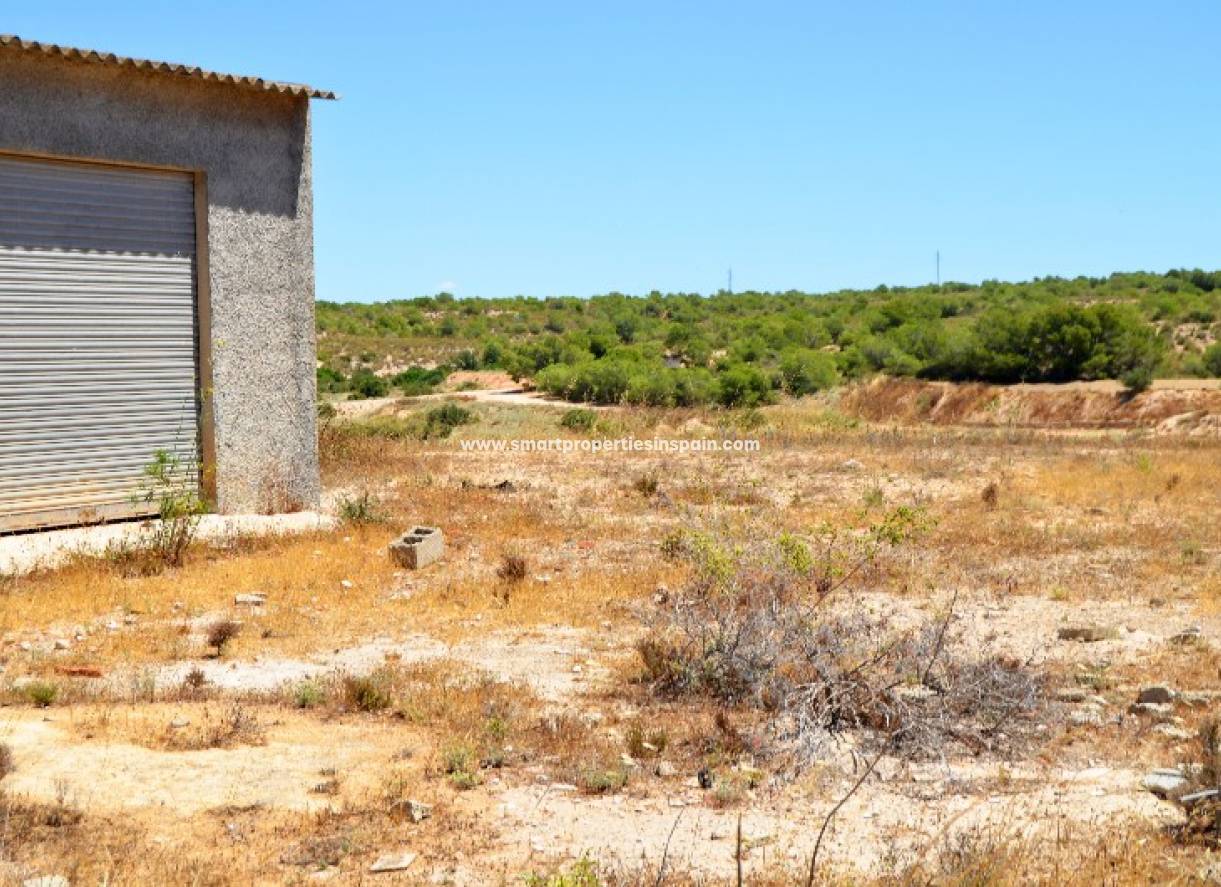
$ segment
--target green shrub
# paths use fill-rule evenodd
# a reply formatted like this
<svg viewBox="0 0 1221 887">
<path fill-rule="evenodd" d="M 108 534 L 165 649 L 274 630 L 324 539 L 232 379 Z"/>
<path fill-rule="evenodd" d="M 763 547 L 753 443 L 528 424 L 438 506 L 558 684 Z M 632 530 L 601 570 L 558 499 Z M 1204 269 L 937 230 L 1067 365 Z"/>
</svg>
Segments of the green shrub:
<svg viewBox="0 0 1221 887">
<path fill-rule="evenodd" d="M 295 707 L 305 709 L 314 708 L 325 702 L 326 694 L 322 686 L 313 681 L 307 680 L 297 685 L 293 696 Z"/>
<path fill-rule="evenodd" d="M 353 399 L 377 398 L 386 396 L 389 390 L 389 385 L 385 379 L 376 375 L 368 369 L 362 368 L 353 374 L 348 385 Z"/>
<path fill-rule="evenodd" d="M 473 747 L 464 741 L 452 741 L 443 747 L 441 753 L 443 769 L 456 789 L 465 790 L 473 788 L 480 784 L 479 767 L 479 759 Z"/>
<path fill-rule="evenodd" d="M 798 396 L 830 388 L 839 383 L 839 375 L 834 356 L 824 352 L 807 349 L 791 349 L 782 355 L 780 365 L 780 374 L 783 389 L 791 395 Z"/>
<path fill-rule="evenodd" d="M 449 369 L 443 366 L 430 369 L 419 366 L 412 366 L 392 377 L 389 384 L 400 391 L 406 396 L 417 396 L 432 393 L 436 387 L 443 383 L 449 374 Z"/>
<path fill-rule="evenodd" d="M 337 510 L 340 518 L 344 523 L 359 525 L 371 525 L 385 522 L 386 518 L 378 501 L 369 491 L 365 490 L 354 496 L 344 496 L 339 499 Z"/>
<path fill-rule="evenodd" d="M 616 793 L 625 787 L 628 781 L 628 771 L 622 767 L 589 767 L 582 771 L 579 778 L 579 787 L 586 793 L 595 795 Z"/>
<path fill-rule="evenodd" d="M 708 369 L 701 367 L 674 370 L 674 401 L 676 406 L 685 407 L 701 406 L 712 402 L 716 397 L 717 387 L 715 377 Z"/>
<path fill-rule="evenodd" d="M 186 551 L 195 537 L 200 521 L 208 508 L 197 492 L 196 465 L 164 450 L 158 450 L 144 471 L 143 501 L 156 504 L 158 521 L 152 525 L 144 541 L 148 551 L 163 565 L 171 567 L 181 566 Z"/>
<path fill-rule="evenodd" d="M 346 390 L 349 381 L 342 373 L 324 365 L 316 369 L 316 376 L 318 393 L 337 393 Z"/>
<path fill-rule="evenodd" d="M 448 437 L 454 428 L 475 422 L 475 417 L 471 412 L 455 404 L 446 404 L 430 409 L 425 415 L 425 423 L 422 435 L 424 439 L 443 438 Z"/>
<path fill-rule="evenodd" d="M 767 375 L 756 367 L 744 364 L 738 364 L 723 370 L 717 378 L 717 401 L 727 407 L 754 406 L 768 401 L 771 396 L 771 382 Z"/>
<path fill-rule="evenodd" d="M 599 875 L 597 867 L 590 859 L 584 857 L 575 863 L 566 871 L 557 872 L 549 876 L 537 874 L 526 875 L 525 881 L 526 887 L 602 887 L 603 883 Z"/>
<path fill-rule="evenodd" d="M 501 366 L 505 351 L 503 344 L 497 341 L 490 341 L 485 346 L 482 354 L 481 363 L 486 368 L 495 368 Z"/>
<path fill-rule="evenodd" d="M 59 693 L 59 687 L 55 683 L 46 681 L 31 681 L 23 686 L 22 692 L 31 703 L 41 708 L 47 708 L 54 703 Z"/>
<path fill-rule="evenodd" d="M 665 372 L 652 371 L 632 375 L 623 394 L 623 399 L 626 403 L 638 405 L 660 407 L 672 406 L 675 402 L 675 385 L 672 376 Z"/>
<path fill-rule="evenodd" d="M 597 414 L 593 410 L 585 409 L 572 409 L 565 412 L 560 419 L 560 426 L 573 431 L 586 432 L 592 431 L 597 420 Z"/>
<path fill-rule="evenodd" d="M 1221 342 L 1217 342 L 1207 348 L 1203 354 L 1203 364 L 1208 373 L 1215 377 L 1221 377 Z"/>
</svg>

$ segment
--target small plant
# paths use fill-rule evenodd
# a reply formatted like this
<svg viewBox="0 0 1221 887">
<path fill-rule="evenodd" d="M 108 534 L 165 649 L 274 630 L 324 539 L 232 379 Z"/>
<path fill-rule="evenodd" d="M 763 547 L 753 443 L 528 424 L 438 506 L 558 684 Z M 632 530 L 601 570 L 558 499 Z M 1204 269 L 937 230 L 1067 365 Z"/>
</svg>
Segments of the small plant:
<svg viewBox="0 0 1221 887">
<path fill-rule="evenodd" d="M 265 738 L 263 729 L 252 713 L 241 705 L 236 703 L 226 708 L 218 722 L 205 732 L 201 744 L 205 747 L 215 748 L 230 747 L 241 744 L 252 745 L 264 744 Z"/>
<path fill-rule="evenodd" d="M 526 887 L 602 887 L 603 883 L 600 877 L 595 863 L 587 858 L 583 857 L 565 871 L 557 872 L 551 875 L 529 874 L 525 879 Z"/>
<path fill-rule="evenodd" d="M 687 549 L 688 541 L 688 532 L 682 528 L 668 531 L 659 544 L 659 548 L 662 556 L 670 560 L 678 560 L 682 558 Z"/>
<path fill-rule="evenodd" d="M 1182 563 L 1187 566 L 1200 566 L 1207 562 L 1207 557 L 1203 548 L 1200 543 L 1194 540 L 1185 540 L 1180 543 L 1180 558 Z"/>
<path fill-rule="evenodd" d="M 59 692 L 59 686 L 52 682 L 40 681 L 33 681 L 23 687 L 24 695 L 37 707 L 46 708 L 54 704 Z"/>
<path fill-rule="evenodd" d="M 605 768 L 601 767 L 589 767 L 581 772 L 579 780 L 580 787 L 585 793 L 594 795 L 613 794 L 623 789 L 629 780 L 627 769 L 620 767 Z"/>
<path fill-rule="evenodd" d="M 597 419 L 597 414 L 594 410 L 576 408 L 568 410 L 563 414 L 560 420 L 561 427 L 574 431 L 588 433 L 594 429 Z"/>
<path fill-rule="evenodd" d="M 472 412 L 456 404 L 448 403 L 441 406 L 428 410 L 425 416 L 425 424 L 421 435 L 424 439 L 445 438 L 449 436 L 453 429 L 462 425 L 473 423 L 475 418 Z"/>
<path fill-rule="evenodd" d="M 996 481 L 990 481 L 984 488 L 981 493 L 981 499 L 983 503 L 988 510 L 995 510 L 999 504 L 999 487 Z"/>
<path fill-rule="evenodd" d="M 345 496 L 340 498 L 338 505 L 338 513 L 340 518 L 344 523 L 356 525 L 371 525 L 385 522 L 387 518 L 381 510 L 379 501 L 366 489 L 357 495 L 351 497 Z"/>
<path fill-rule="evenodd" d="M 733 807 L 739 804 L 746 798 L 748 786 L 746 781 L 734 774 L 717 780 L 713 789 L 712 798 L 713 804 L 718 807 Z"/>
<path fill-rule="evenodd" d="M 473 748 L 465 742 L 456 741 L 448 744 L 442 749 L 442 762 L 444 771 L 448 776 L 453 785 L 460 790 L 466 790 L 476 787 L 480 782 L 478 770 L 479 765 L 478 758 Z"/>
<path fill-rule="evenodd" d="M 378 712 L 390 707 L 392 700 L 386 678 L 382 673 L 376 672 L 367 676 L 347 676 L 343 682 L 343 696 L 348 706 L 363 712 Z"/>
<path fill-rule="evenodd" d="M 658 475 L 654 472 L 649 472 L 637 477 L 633 484 L 634 490 L 646 498 L 651 498 L 657 495 L 660 488 L 660 483 Z"/>
<path fill-rule="evenodd" d="M 171 567 L 181 567 L 185 553 L 195 536 L 201 519 L 206 512 L 206 506 L 196 490 L 197 472 L 194 465 L 165 450 L 157 450 L 152 462 L 144 468 L 145 484 L 143 495 L 145 503 L 156 503 L 158 521 L 153 525 L 147 547 L 162 564 Z"/>
<path fill-rule="evenodd" d="M 305 709 L 319 707 L 325 700 L 325 691 L 317 682 L 307 680 L 298 684 L 294 692 L 294 703 L 297 708 Z"/>
<path fill-rule="evenodd" d="M 226 647 L 241 632 L 241 624 L 235 620 L 226 618 L 213 623 L 208 630 L 206 638 L 207 644 L 215 649 L 217 658 L 222 656 Z"/>
<path fill-rule="evenodd" d="M 10 747 L 7 744 L 0 742 L 0 781 L 15 771 L 16 767 L 14 761 L 14 757 Z"/>
<path fill-rule="evenodd" d="M 199 667 L 194 667 L 184 676 L 183 683 L 183 690 L 189 695 L 196 694 L 204 688 L 208 682 L 206 675 Z"/>
<path fill-rule="evenodd" d="M 641 725 L 637 723 L 629 726 L 625 739 L 625 743 L 628 754 L 635 758 L 643 758 L 663 754 L 668 744 L 668 735 L 664 729 L 648 731 Z"/>
<path fill-rule="evenodd" d="M 509 584 L 517 584 L 524 580 L 528 571 L 528 565 L 525 558 L 515 553 L 506 553 L 502 555 L 501 562 L 497 569 L 497 576 L 503 581 Z"/>
</svg>

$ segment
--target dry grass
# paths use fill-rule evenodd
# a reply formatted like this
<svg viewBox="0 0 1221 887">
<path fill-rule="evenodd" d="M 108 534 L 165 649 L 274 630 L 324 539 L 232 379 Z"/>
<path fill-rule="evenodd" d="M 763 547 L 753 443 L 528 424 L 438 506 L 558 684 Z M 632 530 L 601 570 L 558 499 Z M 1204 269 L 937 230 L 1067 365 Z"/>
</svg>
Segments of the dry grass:
<svg viewBox="0 0 1221 887">
<path fill-rule="evenodd" d="M 657 699 L 639 682 L 641 617 L 684 589 L 691 567 L 661 557 L 662 540 L 681 527 L 714 526 L 729 538 L 807 534 L 826 522 L 850 534 L 895 506 L 918 506 L 937 522 L 933 531 L 860 574 L 853 603 L 901 628 L 935 619 L 955 592 L 967 651 L 1037 653 L 1054 686 L 1086 685 L 1106 699 L 1112 725 L 1063 728 L 1064 706 L 1052 707 L 1038 752 L 1020 750 L 1023 776 L 920 788 L 893 774 L 890 784 L 932 793 L 928 802 L 889 798 L 941 823 L 957 817 L 956 798 L 1032 794 L 1056 768 L 1166 766 L 1188 755 L 1190 745 L 1123 713 L 1141 684 L 1161 681 L 1189 691 L 1221 686 L 1221 663 L 1214 647 L 1167 644 L 1163 638 L 1197 621 L 1215 636 L 1221 588 L 1220 446 L 1213 440 L 1028 429 L 872 426 L 825 402 L 769 406 L 750 419 L 714 411 L 600 411 L 592 434 L 758 436 L 760 454 L 723 456 L 470 454 L 456 447 L 462 437 L 552 437 L 584 434 L 559 427 L 562 411 L 469 404 L 478 419 L 443 442 L 379 436 L 330 425 L 323 437 L 324 479 L 333 501 L 363 499 L 380 521 L 353 520 L 333 532 L 192 546 L 182 567 L 144 577 L 104 559 L 79 559 L 61 569 L 0 581 L 0 703 L 28 729 L 60 730 L 81 754 L 121 747 L 146 751 L 151 768 L 218 757 L 250 768 L 282 747 L 337 750 L 292 788 L 310 808 L 226 806 L 182 817 L 138 805 L 117 809 L 69 797 L 1 801 L 0 847 L 30 872 L 66 874 L 75 883 L 301 883 L 317 867 L 338 866 L 337 883 L 359 883 L 376 855 L 407 845 L 423 854 L 410 875 L 422 881 L 460 864 L 469 883 L 521 883 L 522 874 L 570 869 L 530 857 L 531 828 L 553 845 L 569 825 L 556 817 L 605 817 L 608 847 L 617 822 L 671 822 L 679 795 L 702 816 L 814 816 L 844 791 L 838 761 L 860 746 L 856 732 L 798 779 L 756 742 L 775 723 L 774 711 L 702 698 Z M 850 873 L 844 853 L 829 857 L 819 884 L 1184 883 L 1202 864 L 1198 849 L 1178 847 L 1159 829 L 1103 820 L 1050 841 L 950 826 L 933 841 L 896 834 L 891 857 L 867 828 L 859 843 L 888 873 L 881 881 Z M 423 638 L 453 646 L 450 656 L 417 663 L 381 659 L 365 670 L 291 682 L 275 692 L 224 690 L 210 681 L 181 681 L 184 670 L 323 656 L 375 640 Z M 447 548 L 443 561 L 419 571 L 398 571 L 385 554 L 399 530 L 419 523 L 443 527 Z M 793 884 L 802 862 L 761 846 L 747 853 L 751 884 Z M 1073 646 L 1054 641 L 1058 624 L 1103 619 L 1134 628 L 1112 643 Z M 573 811 L 533 815 L 520 793 L 558 783 L 576 786 Z M 727 883 L 734 871 L 683 862 L 668 867 L 666 885 Z M 655 884 L 657 853 L 641 869 L 602 867 L 601 884 Z M 13 747 L 9 784 L 36 777 L 29 749 L 0 734 Z M 400 811 L 411 798 L 436 805 L 432 819 L 409 824 Z M 30 678 L 57 687 L 47 711 L 33 709 Z M 978 392 L 963 391 L 938 409 L 946 414 L 977 409 Z M 177 683 L 153 686 L 142 677 L 177 662 Z M 976 754 L 951 742 L 944 751 L 955 763 L 979 763 Z M 1200 727 L 1206 711 L 1179 707 L 1183 730 Z M 262 607 L 235 605 L 234 594 L 266 594 Z M 700 772 L 716 787 L 705 792 L 687 785 Z M 210 629 L 241 624 L 219 645 Z M 394 405 L 407 419 L 429 404 Z"/>
</svg>

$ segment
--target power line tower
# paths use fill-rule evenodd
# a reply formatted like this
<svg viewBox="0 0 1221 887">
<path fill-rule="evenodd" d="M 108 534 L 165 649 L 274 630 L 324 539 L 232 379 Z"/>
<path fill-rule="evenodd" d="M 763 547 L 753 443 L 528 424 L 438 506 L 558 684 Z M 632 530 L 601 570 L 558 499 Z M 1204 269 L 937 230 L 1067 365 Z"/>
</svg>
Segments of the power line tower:
<svg viewBox="0 0 1221 887">
<path fill-rule="evenodd" d="M 940 286 L 940 253 L 938 249 L 936 252 L 936 283 L 939 288 Z"/>
<path fill-rule="evenodd" d="M 727 292 L 732 295 L 733 291 L 733 272 L 731 266 L 728 270 L 727 279 Z"/>
</svg>

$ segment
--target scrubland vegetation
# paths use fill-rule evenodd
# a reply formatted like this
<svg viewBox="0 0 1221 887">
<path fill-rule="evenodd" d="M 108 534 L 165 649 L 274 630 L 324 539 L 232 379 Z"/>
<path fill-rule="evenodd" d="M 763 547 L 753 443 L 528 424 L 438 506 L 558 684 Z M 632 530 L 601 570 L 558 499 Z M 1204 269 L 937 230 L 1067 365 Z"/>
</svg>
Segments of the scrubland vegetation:
<svg viewBox="0 0 1221 887">
<path fill-rule="evenodd" d="M 927 379 L 1000 383 L 1115 379 L 1138 391 L 1156 377 L 1221 376 L 1221 272 L 1176 270 L 1165 274 L 1129 273 L 1102 278 L 1044 278 L 1017 284 L 989 281 L 977 286 L 963 284 L 826 293 L 652 294 L 638 299 L 615 294 L 590 298 L 455 299 L 448 295 L 372 304 L 318 304 L 321 390 L 376 397 L 395 389 L 407 395 L 429 392 L 452 370 L 500 369 L 564 399 L 607 404 L 750 406 L 768 402 L 779 393 L 801 395 L 879 373 Z"/>
<path fill-rule="evenodd" d="M 201 537 L 192 504 L 167 511 L 172 531 L 22 575 L 0 576 L 0 886 L 56 875 L 76 884 L 434 884 L 592 887 L 728 885 L 1201 884 L 1215 877 L 1221 785 L 1221 534 L 1215 400 L 1053 391 L 1006 401 L 996 389 L 892 378 L 750 409 L 537 406 L 451 398 L 389 400 L 357 418 L 333 413 L 320 426 L 326 505 L 336 525 L 297 535 Z M 757 453 L 603 454 L 463 451 L 456 440 L 620 436 L 759 439 Z M 386 544 L 420 524 L 444 530 L 445 556 L 420 571 L 398 569 Z M 1105 406 L 1097 425 L 1071 424 Z M 1183 412 L 1191 428 L 1162 425 Z"/>
</svg>

